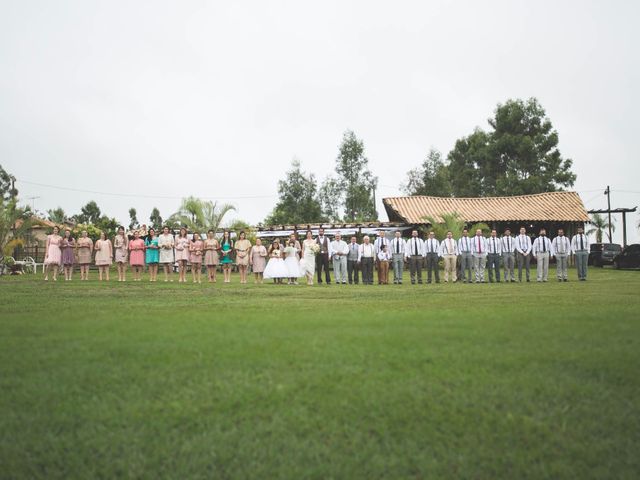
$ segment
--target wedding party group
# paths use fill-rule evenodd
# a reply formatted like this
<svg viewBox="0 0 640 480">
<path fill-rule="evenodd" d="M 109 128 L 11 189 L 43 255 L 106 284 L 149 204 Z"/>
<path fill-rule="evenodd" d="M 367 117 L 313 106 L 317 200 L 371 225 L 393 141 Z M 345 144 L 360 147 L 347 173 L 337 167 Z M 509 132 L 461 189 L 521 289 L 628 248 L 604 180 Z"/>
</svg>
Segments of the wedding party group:
<svg viewBox="0 0 640 480">
<path fill-rule="evenodd" d="M 552 240 L 543 228 L 533 241 L 523 226 L 515 237 L 508 228 L 500 237 L 494 228 L 487 238 L 479 228 L 472 237 L 466 228 L 459 239 L 454 239 L 451 230 L 439 241 L 432 230 L 421 239 L 418 230 L 412 230 L 410 239 L 403 238 L 400 230 L 395 231 L 393 238 L 387 238 L 385 230 L 380 230 L 374 240 L 366 234 L 360 243 L 354 234 L 348 242 L 337 232 L 331 240 L 321 227 L 316 237 L 308 230 L 302 243 L 293 232 L 286 240 L 274 239 L 267 247 L 259 237 L 252 244 L 243 230 L 233 239 L 230 230 L 225 230 L 219 239 L 211 229 L 205 236 L 182 227 L 176 235 L 166 226 L 160 234 L 153 229 L 126 234 L 124 227 L 119 227 L 112 242 L 103 232 L 95 243 L 84 230 L 76 240 L 68 229 L 61 235 L 57 226 L 52 231 L 47 237 L 45 248 L 45 280 L 57 280 L 58 271 L 62 269 L 66 282 L 72 279 L 74 266 L 79 264 L 81 280 L 88 280 L 91 263 L 98 267 L 99 280 L 110 280 L 110 267 L 116 263 L 119 283 L 126 281 L 127 267 L 132 269 L 134 281 L 139 281 L 146 266 L 150 282 L 155 282 L 162 266 L 165 282 L 173 281 L 173 269 L 177 266 L 178 282 L 186 282 L 189 268 L 193 283 L 201 283 L 203 266 L 209 283 L 215 283 L 218 267 L 222 268 L 225 283 L 230 283 L 233 266 L 237 267 L 242 285 L 247 283 L 249 272 L 253 273 L 255 284 L 267 279 L 279 284 L 297 285 L 302 277 L 308 285 L 314 285 L 314 275 L 318 284 L 331 284 L 331 265 L 335 284 L 356 284 L 373 285 L 376 270 L 378 285 L 389 284 L 389 273 L 393 270 L 393 284 L 402 284 L 404 269 L 408 266 L 411 284 L 423 284 L 423 271 L 426 271 L 426 283 L 440 283 L 440 260 L 444 268 L 444 282 L 476 283 L 516 282 L 516 268 L 519 282 L 530 281 L 531 259 L 536 259 L 536 278 L 538 282 L 548 282 L 549 260 L 555 257 L 557 281 L 568 282 L 569 257 L 574 254 L 578 279 L 586 282 L 589 242 L 581 227 L 570 240 L 561 228 Z"/>
</svg>

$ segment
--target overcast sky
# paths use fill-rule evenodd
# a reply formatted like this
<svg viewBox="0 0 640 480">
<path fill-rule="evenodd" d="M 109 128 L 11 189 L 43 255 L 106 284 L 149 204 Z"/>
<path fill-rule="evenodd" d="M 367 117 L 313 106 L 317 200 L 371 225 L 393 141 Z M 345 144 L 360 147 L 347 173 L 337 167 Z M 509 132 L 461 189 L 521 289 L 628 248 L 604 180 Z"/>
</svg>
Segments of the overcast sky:
<svg viewBox="0 0 640 480">
<path fill-rule="evenodd" d="M 407 171 L 420 163 L 432 146 L 446 154 L 460 137 L 470 134 L 477 125 L 484 129 L 497 104 L 511 98 L 537 97 L 558 131 L 562 155 L 573 159 L 577 180 L 575 187 L 588 208 L 607 207 L 603 189 L 611 184 L 613 207 L 640 205 L 640 165 L 638 161 L 640 96 L 639 28 L 640 2 L 624 1 L 349 1 L 55 1 L 0 1 L 0 164 L 17 177 L 20 196 L 42 211 L 60 206 L 70 215 L 94 199 L 105 213 L 127 224 L 129 207 L 137 208 L 139 220 L 146 220 L 155 205 L 165 218 L 178 208 L 180 197 L 193 195 L 236 204 L 236 217 L 257 224 L 276 203 L 277 184 L 295 156 L 321 180 L 332 171 L 343 131 L 350 128 L 364 141 L 372 172 L 379 177 L 378 197 L 398 195 Z M 638 214 L 631 216 L 630 239 L 638 242 Z M 114 195 L 73 191 L 69 189 L 109 192 Z M 381 219 L 387 218 L 379 200 Z"/>
</svg>

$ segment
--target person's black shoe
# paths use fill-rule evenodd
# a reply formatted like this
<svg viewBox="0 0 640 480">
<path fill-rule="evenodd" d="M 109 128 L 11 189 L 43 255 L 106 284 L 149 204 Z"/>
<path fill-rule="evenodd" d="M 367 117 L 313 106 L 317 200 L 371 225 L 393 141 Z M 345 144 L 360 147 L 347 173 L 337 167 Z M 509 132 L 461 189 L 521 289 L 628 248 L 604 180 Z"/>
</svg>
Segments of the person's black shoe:
<svg viewBox="0 0 640 480">
<path fill-rule="evenodd" d="M 526 282 L 530 282 L 530 279 L 527 279 Z"/>
<path fill-rule="evenodd" d="M 567 282 L 568 282 L 568 279 L 565 279 L 562 281 Z"/>
</svg>

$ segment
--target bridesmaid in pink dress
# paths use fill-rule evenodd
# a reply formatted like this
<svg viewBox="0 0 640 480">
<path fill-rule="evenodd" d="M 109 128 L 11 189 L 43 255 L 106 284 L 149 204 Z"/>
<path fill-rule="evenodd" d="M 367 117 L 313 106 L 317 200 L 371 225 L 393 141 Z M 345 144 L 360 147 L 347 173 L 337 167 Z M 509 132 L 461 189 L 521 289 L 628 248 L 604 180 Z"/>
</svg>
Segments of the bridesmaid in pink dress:
<svg viewBox="0 0 640 480">
<path fill-rule="evenodd" d="M 61 250 L 62 238 L 59 234 L 59 228 L 54 225 L 52 234 L 48 235 L 46 241 L 44 266 L 45 264 L 45 276 L 44 280 L 47 281 L 50 270 L 52 272 L 53 280 L 57 282 L 57 275 L 61 262 L 62 253 Z"/>
<path fill-rule="evenodd" d="M 187 229 L 183 227 L 180 229 L 178 237 L 175 240 L 175 259 L 178 264 L 179 282 L 186 282 L 186 274 L 187 264 L 189 260 L 189 246 L 190 242 L 187 236 Z"/>
<path fill-rule="evenodd" d="M 254 246 L 251 247 L 250 258 L 253 274 L 254 272 L 254 283 L 263 283 L 263 274 L 266 264 L 267 250 L 262 244 L 261 238 L 256 238 L 256 242 Z"/>
<path fill-rule="evenodd" d="M 193 239 L 189 248 L 190 253 L 190 257 L 191 269 L 193 279 L 193 283 L 201 283 L 201 272 L 203 252 L 204 245 L 199 233 L 193 233 Z"/>
<path fill-rule="evenodd" d="M 89 277 L 89 266 L 90 266 L 93 249 L 93 241 L 88 237 L 88 233 L 85 229 L 81 232 L 81 236 L 76 243 L 78 251 L 78 261 L 80 268 L 81 280 L 88 281 Z"/>
<path fill-rule="evenodd" d="M 141 275 L 145 262 L 145 248 L 144 241 L 140 238 L 140 234 L 137 229 L 134 233 L 134 238 L 128 244 L 130 265 L 132 266 L 134 281 L 141 281 Z"/>
</svg>

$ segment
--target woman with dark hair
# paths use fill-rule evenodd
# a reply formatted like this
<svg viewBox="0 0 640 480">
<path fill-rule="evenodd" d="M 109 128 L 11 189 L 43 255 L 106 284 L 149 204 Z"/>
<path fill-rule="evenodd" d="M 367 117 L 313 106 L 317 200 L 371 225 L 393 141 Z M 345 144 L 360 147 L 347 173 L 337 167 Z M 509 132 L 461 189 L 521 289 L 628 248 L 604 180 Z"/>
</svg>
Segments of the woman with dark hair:
<svg viewBox="0 0 640 480">
<path fill-rule="evenodd" d="M 210 229 L 207 233 L 207 238 L 204 242 L 204 262 L 207 268 L 208 280 L 211 283 L 216 283 L 216 270 L 219 263 L 219 256 L 218 252 L 220 248 L 219 242 L 214 236 L 214 231 Z"/>
<path fill-rule="evenodd" d="M 192 241 L 189 248 L 190 254 L 191 271 L 192 273 L 193 283 L 201 283 L 201 272 L 203 252 L 203 241 L 202 241 L 199 233 L 195 232 L 193 235 Z"/>
<path fill-rule="evenodd" d="M 136 229 L 134 232 L 134 238 L 128 243 L 129 255 L 129 261 L 133 271 L 134 281 L 141 281 L 141 273 L 143 269 L 145 261 L 145 242 L 140 237 L 140 232 Z"/>
<path fill-rule="evenodd" d="M 268 252 L 269 260 L 264 271 L 263 276 L 266 279 L 273 279 L 275 283 L 282 284 L 283 279 L 288 278 L 288 271 L 284 263 L 283 256 L 283 251 L 280 245 L 280 241 L 277 237 L 271 244 Z"/>
<path fill-rule="evenodd" d="M 309 229 L 306 233 L 306 238 L 302 244 L 302 253 L 301 268 L 307 279 L 307 285 L 313 285 L 313 279 L 315 271 L 315 259 L 318 249 L 317 243 L 313 238 L 312 232 Z"/>
<path fill-rule="evenodd" d="M 169 277 L 171 273 L 171 268 L 174 262 L 174 255 L 173 251 L 174 245 L 174 238 L 170 231 L 169 227 L 165 226 L 163 229 L 163 233 L 158 237 L 159 255 L 159 263 L 163 265 L 165 282 L 169 282 Z"/>
<path fill-rule="evenodd" d="M 111 241 L 107 239 L 104 231 L 100 233 L 100 237 L 95 244 L 95 263 L 99 271 L 99 280 L 102 281 L 104 277 L 105 281 L 109 281 L 109 270 L 112 262 L 113 254 Z"/>
<path fill-rule="evenodd" d="M 64 236 L 62 239 L 62 264 L 64 269 L 65 281 L 70 281 L 72 278 L 73 270 L 73 266 L 75 262 L 75 255 L 74 250 L 75 246 L 75 242 L 73 238 L 69 229 L 65 229 Z"/>
<path fill-rule="evenodd" d="M 236 258 L 236 262 L 240 275 L 240 284 L 247 284 L 247 274 L 249 263 L 249 252 L 251 248 L 251 243 L 246 237 L 245 231 L 239 231 L 239 238 L 235 244 Z"/>
<path fill-rule="evenodd" d="M 151 282 L 156 282 L 157 278 L 159 258 L 159 245 L 157 236 L 154 228 L 150 228 L 145 242 L 145 263 L 147 264 Z"/>
<path fill-rule="evenodd" d="M 224 276 L 224 283 L 230 283 L 231 273 L 231 269 L 233 262 L 231 256 L 233 252 L 234 245 L 232 240 L 230 234 L 229 230 L 224 229 L 223 236 L 220 242 L 221 248 L 222 259 L 220 263 L 222 264 Z"/>
<path fill-rule="evenodd" d="M 256 238 L 256 244 L 251 248 L 250 255 L 252 270 L 254 274 L 254 283 L 263 283 L 263 273 L 266 265 L 267 249 L 262 244 L 261 238 Z"/>
<path fill-rule="evenodd" d="M 78 262 L 80 266 L 81 280 L 87 281 L 89 278 L 89 267 L 91 263 L 91 259 L 93 251 L 93 241 L 88 237 L 88 233 L 85 229 L 81 232 L 81 236 L 76 243 L 78 251 Z"/>
<path fill-rule="evenodd" d="M 186 282 L 186 273 L 187 265 L 189 258 L 189 246 L 190 242 L 187 236 L 187 230 L 185 227 L 181 227 L 178 236 L 175 241 L 175 258 L 178 264 L 179 282 Z"/>
<path fill-rule="evenodd" d="M 51 234 L 47 236 L 45 248 L 45 258 L 44 262 L 45 268 L 45 276 L 44 280 L 47 281 L 50 270 L 52 272 L 53 280 L 57 282 L 57 275 L 61 262 L 62 253 L 61 250 L 62 238 L 59 234 L 59 227 L 54 226 Z"/>
<path fill-rule="evenodd" d="M 127 262 L 128 240 L 127 236 L 125 234 L 125 230 L 123 226 L 119 226 L 114 241 L 114 251 L 115 249 L 114 259 L 117 266 L 118 276 L 118 281 L 123 283 L 126 279 L 126 266 Z"/>
</svg>

